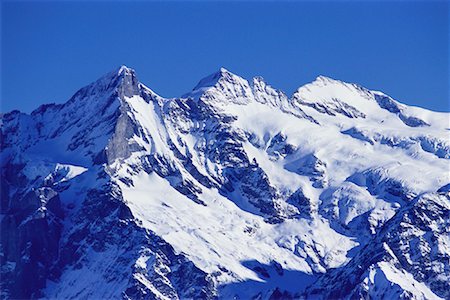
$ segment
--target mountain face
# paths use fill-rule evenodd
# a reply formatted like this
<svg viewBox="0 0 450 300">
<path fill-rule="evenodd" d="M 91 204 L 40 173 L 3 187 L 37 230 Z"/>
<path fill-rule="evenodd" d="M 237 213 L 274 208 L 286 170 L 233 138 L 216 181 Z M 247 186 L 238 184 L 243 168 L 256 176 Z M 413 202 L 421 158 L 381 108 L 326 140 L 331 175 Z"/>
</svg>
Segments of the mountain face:
<svg viewBox="0 0 450 300">
<path fill-rule="evenodd" d="M 272 87 L 260 77 L 248 81 L 223 69 L 201 80 L 193 90 L 180 98 L 163 98 L 139 82 L 133 70 L 124 66 L 79 90 L 67 103 L 44 105 L 29 114 L 14 111 L 1 116 L 1 299 L 32 298 L 75 299 L 321 299 L 450 299 L 450 115 L 407 106 L 382 93 L 321 76 L 311 83 L 301 87 L 290 97 Z"/>
</svg>

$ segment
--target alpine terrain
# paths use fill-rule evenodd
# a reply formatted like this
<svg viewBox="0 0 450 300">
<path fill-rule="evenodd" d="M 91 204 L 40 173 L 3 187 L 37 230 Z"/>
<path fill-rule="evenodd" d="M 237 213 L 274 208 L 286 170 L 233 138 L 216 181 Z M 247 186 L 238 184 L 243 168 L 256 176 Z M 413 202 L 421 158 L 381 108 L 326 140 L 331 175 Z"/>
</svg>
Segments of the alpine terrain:
<svg viewBox="0 0 450 300">
<path fill-rule="evenodd" d="M 192 91 L 179 98 L 163 98 L 140 82 L 133 70 L 123 66 L 80 90 L 64 104 L 42 105 L 30 114 L 14 111 L 1 115 L 1 299 L 41 298 L 60 299 L 445 299 L 450 299 L 450 115 L 405 105 L 380 92 L 321 76 L 300 88 L 290 97 L 258 77 L 248 81 L 224 69 L 202 79 Z"/>
</svg>

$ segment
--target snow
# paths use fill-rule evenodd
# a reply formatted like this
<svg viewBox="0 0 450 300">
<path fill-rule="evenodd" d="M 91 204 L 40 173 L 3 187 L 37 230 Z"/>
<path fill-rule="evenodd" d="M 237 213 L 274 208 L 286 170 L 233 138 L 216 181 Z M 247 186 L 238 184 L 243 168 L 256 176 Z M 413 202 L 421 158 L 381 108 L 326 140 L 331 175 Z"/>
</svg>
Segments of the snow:
<svg viewBox="0 0 450 300">
<path fill-rule="evenodd" d="M 376 268 L 370 271 L 370 277 L 373 285 L 377 287 L 377 290 L 382 290 L 379 292 L 374 291 L 370 293 L 373 298 L 388 297 L 396 298 L 400 295 L 393 293 L 396 289 L 391 286 L 396 284 L 400 289 L 397 290 L 407 291 L 413 294 L 416 299 L 435 299 L 437 300 L 442 299 L 432 292 L 424 283 L 416 281 L 411 274 L 397 269 L 387 262 L 380 262 Z"/>
<path fill-rule="evenodd" d="M 167 145 L 167 135 L 163 125 L 161 122 L 161 118 L 153 102 L 146 103 L 140 96 L 134 96 L 129 98 L 125 96 L 125 100 L 129 104 L 132 110 L 128 114 L 135 119 L 135 121 L 142 125 L 145 131 L 146 129 L 145 135 L 152 139 L 152 143 L 153 149 L 148 149 L 149 152 L 154 153 L 161 153 L 166 149 Z"/>
<path fill-rule="evenodd" d="M 300 271 L 311 275 L 311 269 L 304 259 L 295 255 L 291 250 L 287 249 L 281 241 L 289 234 L 294 234 L 297 240 L 308 241 L 314 240 L 323 247 L 323 255 L 327 255 L 334 260 L 330 264 L 335 267 L 345 263 L 347 258 L 343 255 L 336 255 L 340 251 L 344 253 L 357 244 L 350 239 L 336 233 L 325 223 L 319 221 L 313 224 L 309 224 L 304 220 L 293 220 L 277 225 L 266 224 L 262 218 L 241 210 L 235 205 L 215 191 L 203 190 L 201 198 L 208 206 L 200 206 L 175 190 L 165 180 L 154 173 L 150 174 L 141 173 L 134 179 L 134 188 L 121 184 L 124 195 L 136 217 L 142 221 L 143 226 L 155 232 L 176 248 L 181 253 L 186 253 L 197 266 L 209 272 L 217 271 L 219 266 L 224 266 L 238 276 L 239 280 L 249 279 L 259 280 L 255 273 L 242 265 L 242 262 L 255 260 L 263 264 L 278 261 L 284 269 Z M 247 227 L 256 228 L 256 232 L 250 236 L 243 230 Z M 225 282 L 236 279 L 226 277 Z"/>
<path fill-rule="evenodd" d="M 89 257 L 90 262 L 94 262 L 94 264 L 79 264 L 80 268 L 72 268 L 70 272 L 63 272 L 58 282 L 48 281 L 46 289 L 55 299 L 62 298 L 114 298 L 121 294 L 119 291 L 124 291 L 128 283 L 115 280 L 101 280 L 101 284 L 93 284 L 96 277 L 100 274 L 109 274 L 109 277 L 114 278 L 114 273 L 111 273 L 114 269 L 119 252 L 117 247 L 110 247 L 107 251 L 99 252 L 93 250 L 92 248 L 88 249 L 87 257 Z"/>
<path fill-rule="evenodd" d="M 449 114 L 433 112 L 401 104 L 380 92 L 321 76 L 311 83 L 300 87 L 291 98 L 272 87 L 261 78 L 254 78 L 251 83 L 223 68 L 200 81 L 193 91 L 178 99 L 162 98 L 140 83 L 135 86 L 141 92 L 133 95 L 116 93 L 127 88 L 110 86 L 117 79 L 135 74 L 133 70 L 123 66 L 78 92 L 64 105 L 38 109 L 32 115 L 18 114 L 1 127 L 9 131 L 6 140 L 9 148 L 2 152 L 2 167 L 11 156 L 14 163 L 25 165 L 21 173 L 28 179 L 27 188 L 57 187 L 63 207 L 71 207 L 69 215 L 80 213 L 89 191 L 109 182 L 117 185 L 137 224 L 159 236 L 200 269 L 213 277 L 223 298 L 240 297 L 245 300 L 260 293 L 265 300 L 276 287 L 295 293 L 301 292 L 322 274 L 344 266 L 354 257 L 354 251 L 364 246 L 400 211 L 412 203 L 415 196 L 434 191 L 449 183 L 450 133 Z M 127 282 L 111 281 L 100 286 L 90 284 L 99 275 L 114 269 L 114 260 L 120 255 L 113 246 L 100 253 L 88 247 L 85 254 L 90 264 L 81 264 L 80 268 L 63 272 L 58 282 L 49 282 L 46 292 L 56 297 L 112 297 L 127 287 Z M 368 269 L 364 283 L 373 298 L 394 298 L 404 293 L 411 293 L 418 299 L 439 299 L 428 286 L 392 262 L 382 261 Z M 263 199 L 275 202 L 283 219 L 273 223 L 236 188 L 228 194 L 219 188 L 223 184 L 224 170 L 246 166 L 246 159 L 262 170 L 275 199 Z M 214 146 L 215 136 L 206 125 L 227 118 L 233 121 L 222 124 L 227 137 L 240 152 L 223 164 L 205 150 L 208 142 Z M 300 218 L 298 210 L 286 200 L 298 190 L 317 209 Z M 149 278 L 138 272 L 131 275 L 157 297 L 166 297 Z M 143 254 L 138 258 L 127 262 L 127 268 L 148 269 L 155 256 Z M 449 253 L 450 237 L 438 236 L 438 252 Z M 195 113 L 205 106 L 210 109 L 205 120 L 184 112 L 192 108 Z M 62 235 L 68 234 L 77 221 L 68 218 Z M 191 195 L 182 191 L 177 184 L 184 184 L 195 191 Z M 162 165 L 145 165 L 152 159 L 157 160 Z M 385 108 L 377 97 L 386 97 Z M 415 117 L 413 126 L 404 120 Z M 96 161 L 105 151 L 108 158 Z M 210 185 L 204 184 L 198 174 L 207 179 Z M 125 120 L 118 129 L 117 119 Z"/>
<path fill-rule="evenodd" d="M 56 179 L 55 184 L 67 181 L 80 175 L 88 170 L 87 168 L 80 166 L 73 165 L 67 164 L 46 162 L 44 161 L 42 162 L 30 162 L 24 167 L 23 172 L 28 179 L 33 180 L 39 177 L 44 178 L 47 180 L 52 179 Z"/>
</svg>

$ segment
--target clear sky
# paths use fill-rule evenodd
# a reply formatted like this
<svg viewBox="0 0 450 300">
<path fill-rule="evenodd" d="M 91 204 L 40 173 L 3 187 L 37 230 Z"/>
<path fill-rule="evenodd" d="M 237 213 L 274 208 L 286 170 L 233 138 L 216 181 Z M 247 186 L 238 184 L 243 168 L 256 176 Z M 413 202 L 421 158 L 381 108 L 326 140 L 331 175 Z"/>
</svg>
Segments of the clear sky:
<svg viewBox="0 0 450 300">
<path fill-rule="evenodd" d="M 179 96 L 192 89 L 200 79 L 223 66 L 232 72 L 248 79 L 257 75 L 264 77 L 271 85 L 284 91 L 290 95 L 300 86 L 320 75 L 357 83 L 369 88 L 383 91 L 401 102 L 441 111 L 449 111 L 449 1 L 430 1 L 312 2 L 201 2 L 124 2 L 118 1 L 96 2 L 9 2 L 1 1 L 1 111 L 6 112 L 16 108 L 29 113 L 40 104 L 53 102 L 60 103 L 69 99 L 78 89 L 123 64 L 135 69 L 140 80 L 162 96 L 169 97 Z"/>
</svg>

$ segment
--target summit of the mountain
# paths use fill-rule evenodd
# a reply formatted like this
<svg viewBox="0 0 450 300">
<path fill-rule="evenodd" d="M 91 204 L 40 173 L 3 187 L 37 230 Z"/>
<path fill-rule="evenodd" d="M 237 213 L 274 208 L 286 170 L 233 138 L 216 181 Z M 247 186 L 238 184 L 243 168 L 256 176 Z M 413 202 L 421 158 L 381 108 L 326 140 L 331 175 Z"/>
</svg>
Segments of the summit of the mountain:
<svg viewBox="0 0 450 300">
<path fill-rule="evenodd" d="M 200 80 L 198 84 L 194 87 L 193 91 L 200 89 L 211 87 L 213 87 L 220 82 L 227 82 L 231 84 L 233 84 L 243 80 L 242 78 L 234 74 L 226 69 L 222 67 L 220 69 L 213 73 L 207 76 Z"/>
<path fill-rule="evenodd" d="M 248 102 L 248 98 L 252 96 L 251 88 L 247 80 L 234 74 L 222 67 L 217 71 L 202 79 L 199 82 L 190 93 L 183 95 L 183 97 L 191 97 L 197 99 L 202 99 L 216 104 L 239 103 L 244 104 Z"/>
</svg>

